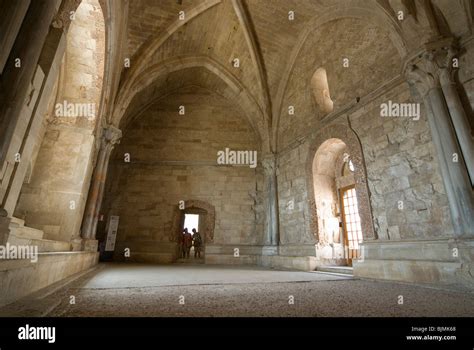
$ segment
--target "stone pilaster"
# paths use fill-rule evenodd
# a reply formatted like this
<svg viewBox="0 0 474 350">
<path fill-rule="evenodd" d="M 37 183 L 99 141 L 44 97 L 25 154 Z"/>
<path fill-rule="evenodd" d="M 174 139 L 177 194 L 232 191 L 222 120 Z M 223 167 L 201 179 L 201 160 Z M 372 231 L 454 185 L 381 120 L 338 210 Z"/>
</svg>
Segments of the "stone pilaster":
<svg viewBox="0 0 474 350">
<path fill-rule="evenodd" d="M 438 160 L 449 204 L 454 230 L 456 236 L 474 236 L 474 202 L 471 183 L 458 139 L 457 131 L 454 125 L 454 119 L 458 119 L 459 113 L 454 116 L 450 113 L 449 105 L 456 106 L 451 96 L 444 93 L 447 87 L 446 77 L 450 69 L 450 43 L 441 42 L 427 46 L 424 52 L 408 62 L 405 68 L 405 75 L 415 97 L 421 98 L 425 105 L 433 142 L 437 152 Z"/>
<path fill-rule="evenodd" d="M 266 214 L 265 219 L 264 244 L 268 246 L 279 246 L 279 230 L 278 207 L 277 178 L 276 173 L 277 167 L 275 154 L 267 155 L 262 161 L 262 164 L 265 176 L 264 181 L 266 187 L 265 194 L 265 210 Z"/>
<path fill-rule="evenodd" d="M 94 244 L 91 245 L 89 241 L 95 241 L 96 230 L 105 187 L 106 176 L 111 153 L 114 147 L 119 141 L 123 133 L 118 129 L 111 125 L 103 129 L 97 163 L 93 175 L 90 189 L 87 201 L 81 232 L 83 240 L 83 248 L 89 251 Z"/>
</svg>

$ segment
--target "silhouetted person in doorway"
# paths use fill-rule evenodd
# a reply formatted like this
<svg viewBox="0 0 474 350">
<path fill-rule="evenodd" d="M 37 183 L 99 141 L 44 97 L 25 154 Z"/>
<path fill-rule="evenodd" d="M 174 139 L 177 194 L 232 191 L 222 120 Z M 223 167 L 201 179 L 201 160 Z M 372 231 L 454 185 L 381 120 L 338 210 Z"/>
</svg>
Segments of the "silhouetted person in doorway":
<svg viewBox="0 0 474 350">
<path fill-rule="evenodd" d="M 191 233 L 189 233 L 187 228 L 185 228 L 184 231 L 184 244 L 185 254 L 186 258 L 189 258 L 190 252 L 190 250 L 192 246 L 193 239 Z"/>
<path fill-rule="evenodd" d="M 197 258 L 201 258 L 201 254 L 202 238 L 199 232 L 194 228 L 192 229 L 193 233 L 193 237 L 194 253 L 194 258 L 199 257 Z"/>
<path fill-rule="evenodd" d="M 178 243 L 179 245 L 179 252 L 182 258 L 185 258 L 186 256 L 185 239 L 185 235 L 186 231 L 184 230 L 183 230 L 179 237 Z"/>
</svg>

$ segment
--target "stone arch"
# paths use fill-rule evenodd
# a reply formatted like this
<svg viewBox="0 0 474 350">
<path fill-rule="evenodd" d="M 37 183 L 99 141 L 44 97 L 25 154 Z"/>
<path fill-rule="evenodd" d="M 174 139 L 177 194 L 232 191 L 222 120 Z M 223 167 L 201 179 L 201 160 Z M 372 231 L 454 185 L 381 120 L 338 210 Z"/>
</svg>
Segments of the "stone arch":
<svg viewBox="0 0 474 350">
<path fill-rule="evenodd" d="M 381 28 L 384 28 L 388 33 L 391 40 L 391 44 L 396 48 L 401 58 L 405 57 L 409 50 L 401 29 L 395 18 L 386 11 L 378 4 L 375 6 L 371 5 L 366 1 L 362 1 L 358 6 L 335 6 L 325 11 L 321 14 L 311 19 L 299 35 L 293 48 L 284 70 L 281 75 L 282 77 L 280 81 L 273 106 L 273 117 L 271 135 L 272 148 L 278 150 L 278 133 L 280 121 L 284 108 L 283 104 L 289 81 L 298 57 L 309 36 L 314 34 L 317 29 L 330 22 L 335 20 L 349 18 L 358 19 L 364 21 L 369 21 Z"/>
<path fill-rule="evenodd" d="M 99 0 L 103 12 L 105 27 L 105 53 L 104 76 L 101 100 L 98 111 L 99 121 L 103 126 L 110 124 L 109 120 L 114 102 L 115 95 L 118 85 L 123 65 L 123 59 L 121 53 L 125 44 L 123 38 L 123 30 L 126 26 L 128 4 L 124 2 L 111 0 Z M 101 127 L 96 127 L 96 135 L 100 137 Z"/>
<path fill-rule="evenodd" d="M 121 125 L 122 119 L 126 116 L 128 108 L 135 97 L 149 89 L 153 89 L 155 83 L 160 79 L 166 79 L 172 73 L 192 68 L 202 68 L 223 82 L 226 86 L 226 91 L 221 92 L 225 97 L 234 101 L 241 108 L 253 129 L 258 136 L 263 151 L 268 151 L 270 146 L 269 141 L 269 120 L 266 120 L 262 110 L 255 98 L 229 70 L 216 61 L 206 56 L 186 56 L 188 57 L 171 58 L 158 63 L 144 69 L 141 74 L 124 83 L 117 97 L 112 118 L 112 123 L 117 126 Z"/>
<path fill-rule="evenodd" d="M 200 209 L 206 212 L 205 219 L 205 229 L 204 242 L 208 244 L 213 242 L 214 238 L 215 218 L 215 207 L 211 204 L 207 202 L 200 200 L 191 200 L 186 200 L 184 203 L 184 210 L 179 209 L 179 204 L 175 205 L 174 210 L 172 225 L 172 229 L 170 233 L 169 240 L 172 242 L 176 242 L 181 230 L 181 225 L 184 218 L 184 214 L 187 209 Z"/>
<path fill-rule="evenodd" d="M 74 19 L 69 26 L 66 44 L 66 49 L 59 77 L 59 87 L 56 99 L 56 107 L 60 104 L 88 105 L 94 108 L 75 108 L 74 119 L 69 115 L 65 118 L 60 118 L 63 123 L 69 124 L 78 122 L 78 118 L 88 118 L 87 126 L 93 129 L 98 118 L 98 113 L 102 95 L 105 60 L 106 31 L 103 10 L 98 0 L 83 0 L 77 8 L 74 14 Z M 85 126 L 84 120 L 79 125 Z M 55 114 L 58 117 L 57 110 Z"/>
<path fill-rule="evenodd" d="M 319 209 L 315 196 L 315 184 L 314 180 L 315 162 L 318 151 L 326 151 L 331 149 L 350 150 L 351 159 L 355 167 L 354 176 L 355 187 L 359 204 L 359 212 L 364 240 L 373 240 L 377 238 L 374 230 L 370 202 L 370 196 L 367 183 L 366 171 L 361 144 L 356 133 L 351 128 L 344 124 L 334 123 L 324 128 L 314 136 L 310 144 L 306 162 L 306 173 L 308 193 L 308 199 L 310 211 L 310 229 L 317 241 L 320 239 L 319 234 L 321 229 L 318 224 L 318 220 L 317 213 Z M 339 169 L 341 162 L 335 157 L 333 165 Z"/>
</svg>

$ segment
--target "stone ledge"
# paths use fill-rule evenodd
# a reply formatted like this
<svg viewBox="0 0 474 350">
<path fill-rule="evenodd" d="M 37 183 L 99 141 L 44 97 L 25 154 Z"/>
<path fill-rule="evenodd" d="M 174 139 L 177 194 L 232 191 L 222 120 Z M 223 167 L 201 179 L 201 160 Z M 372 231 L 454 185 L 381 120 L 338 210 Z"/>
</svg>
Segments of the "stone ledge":
<svg viewBox="0 0 474 350">
<path fill-rule="evenodd" d="M 8 304 L 27 295 L 61 280 L 74 274 L 88 269 L 98 264 L 99 252 L 54 252 L 52 253 L 38 253 L 38 263 L 33 263 L 28 260 L 8 260 L 0 261 L 0 292 L 0 306 Z"/>
<path fill-rule="evenodd" d="M 205 264 L 220 265 L 258 265 L 258 259 L 256 255 L 239 255 L 239 257 L 234 257 L 233 255 L 223 254 L 206 254 L 204 258 L 205 258 Z"/>
<path fill-rule="evenodd" d="M 114 261 L 126 262 L 141 263 L 157 263 L 162 264 L 173 263 L 176 259 L 175 254 L 171 253 L 164 253 L 142 252 L 132 252 L 130 253 L 130 257 L 126 258 L 122 255 L 114 255 Z"/>
<path fill-rule="evenodd" d="M 456 284 L 460 282 L 456 276 L 456 273 L 461 270 L 462 264 L 459 262 L 419 261 L 411 260 L 383 260 L 375 259 L 367 260 L 361 261 L 354 261 L 353 264 L 354 277 L 374 279 L 382 279 L 394 281 L 418 283 Z"/>
<path fill-rule="evenodd" d="M 262 248 L 265 246 L 240 246 L 236 245 L 235 248 L 239 248 L 239 257 L 234 256 L 233 246 L 215 246 L 206 248 L 205 260 L 205 264 L 238 265 L 251 265 L 303 271 L 314 271 L 319 262 L 315 256 L 293 256 L 271 255 L 266 255 L 262 254 Z"/>
<path fill-rule="evenodd" d="M 91 252 L 75 251 L 77 252 L 68 251 L 66 252 L 38 252 L 38 260 L 36 263 L 32 262 L 28 259 L 10 259 L 0 260 L 0 272 L 2 271 L 20 269 L 26 267 L 33 267 L 40 264 L 49 264 L 55 262 L 59 262 L 65 259 L 70 258 L 69 256 L 76 255 L 83 255 Z"/>
<path fill-rule="evenodd" d="M 125 248 L 129 248 L 132 254 L 135 251 L 141 253 L 169 253 L 172 251 L 177 251 L 178 246 L 177 242 L 160 242 L 149 240 L 137 240 L 135 241 L 131 240 L 126 241 L 121 241 L 117 242 L 115 247 L 114 254 L 117 254 L 117 252 L 123 252 Z"/>
<path fill-rule="evenodd" d="M 10 225 L 10 235 L 13 236 L 24 239 L 34 239 L 39 240 L 43 239 L 44 233 L 42 230 L 39 230 L 34 228 L 23 226 L 15 226 L 11 224 Z M 20 225 L 17 222 L 16 225 Z"/>
<path fill-rule="evenodd" d="M 474 239 L 444 238 L 444 239 L 400 241 L 373 241 L 363 243 L 364 250 L 363 255 L 363 260 L 354 261 L 354 276 L 363 278 L 391 280 L 405 282 L 435 284 L 459 284 L 474 289 L 474 280 L 473 276 L 474 268 Z"/>
<path fill-rule="evenodd" d="M 205 252 L 208 256 L 210 254 L 215 254 L 232 255 L 232 257 L 234 253 L 234 249 L 239 249 L 239 256 L 248 255 L 262 255 L 263 251 L 267 249 L 270 246 L 258 245 L 243 245 L 237 244 L 233 245 L 231 244 L 221 245 L 213 244 L 205 245 Z"/>
<path fill-rule="evenodd" d="M 459 251 L 467 246 L 472 246 L 472 241 L 467 240 L 441 239 L 439 240 L 400 241 L 378 241 L 364 242 L 362 245 L 364 258 L 370 260 L 407 260 L 422 261 L 455 262 L 459 259 L 453 255 L 453 249 L 457 247 Z"/>
<path fill-rule="evenodd" d="M 317 264 L 317 258 L 313 256 L 263 256 L 259 258 L 259 265 L 265 267 L 280 268 L 293 270 L 306 271 L 315 271 Z"/>
<path fill-rule="evenodd" d="M 8 239 L 8 243 L 12 246 L 34 246 L 38 247 L 38 252 L 61 252 L 68 251 L 72 248 L 70 242 L 41 239 L 23 238 L 11 233 Z"/>
<path fill-rule="evenodd" d="M 282 256 L 316 256 L 316 244 L 299 244 L 297 245 L 280 245 L 279 248 L 279 255 Z"/>
</svg>

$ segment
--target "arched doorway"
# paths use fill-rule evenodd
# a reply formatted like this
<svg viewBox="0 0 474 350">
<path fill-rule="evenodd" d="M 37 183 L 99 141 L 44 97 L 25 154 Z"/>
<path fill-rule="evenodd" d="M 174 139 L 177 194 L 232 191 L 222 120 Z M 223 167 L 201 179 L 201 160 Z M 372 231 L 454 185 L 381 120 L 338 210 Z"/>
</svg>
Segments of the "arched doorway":
<svg viewBox="0 0 474 350">
<path fill-rule="evenodd" d="M 205 257 L 205 250 L 206 244 L 213 243 L 215 222 L 215 210 L 214 206 L 204 201 L 198 200 L 188 200 L 176 205 L 174 212 L 173 225 L 171 232 L 170 240 L 176 243 L 176 259 L 180 258 L 179 238 L 182 233 L 185 226 L 187 216 L 191 216 L 198 215 L 197 226 L 202 238 L 202 245 L 201 258 Z M 187 230 L 191 231 L 190 226 Z"/>
<path fill-rule="evenodd" d="M 344 124 L 335 124 L 324 129 L 315 137 L 308 155 L 308 165 L 307 172 L 309 188 L 308 195 L 312 210 L 311 229 L 317 241 L 316 247 L 319 264 L 324 266 L 345 265 L 351 266 L 354 259 L 359 259 L 363 257 L 362 242 L 374 238 L 368 190 L 361 148 L 359 141 L 353 131 Z"/>
<path fill-rule="evenodd" d="M 339 212 L 340 216 L 338 221 L 343 225 L 340 225 L 342 229 L 342 237 L 344 248 L 344 256 L 348 266 L 352 266 L 352 259 L 361 259 L 361 245 L 363 241 L 361 222 L 359 211 L 359 205 L 357 197 L 357 191 L 355 187 L 355 167 L 348 150 L 347 146 L 343 153 L 339 155 L 336 163 L 335 172 L 336 187 L 338 196 Z"/>
</svg>

